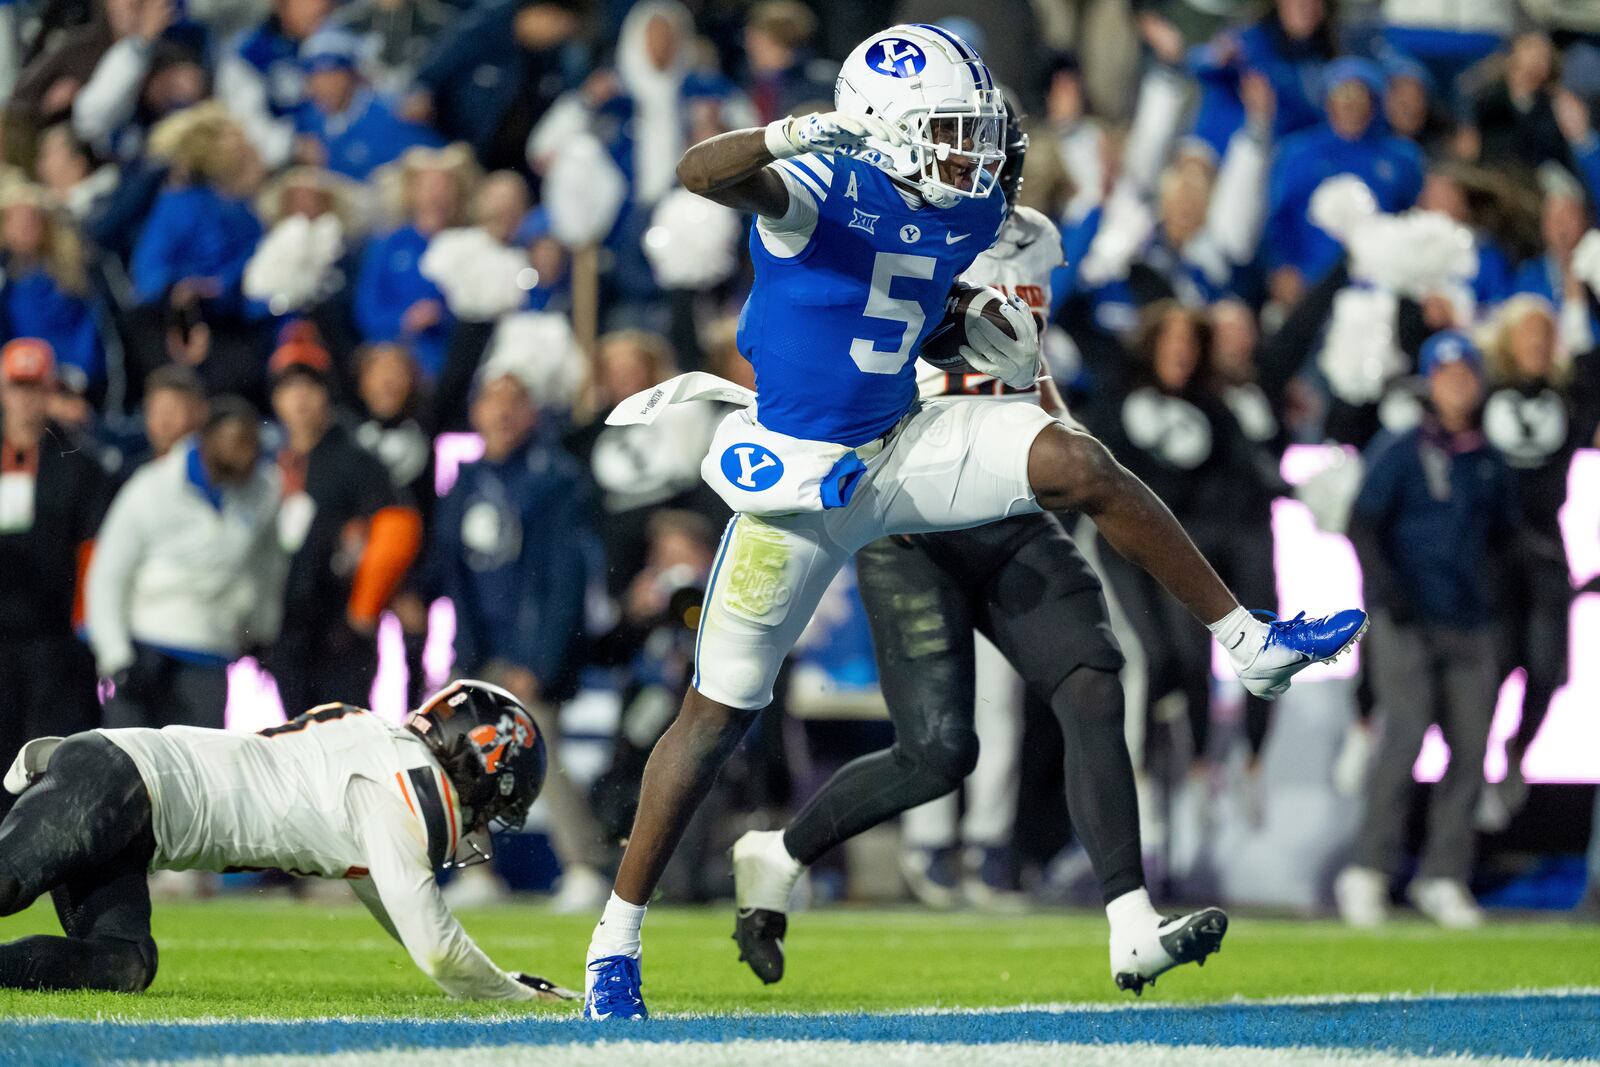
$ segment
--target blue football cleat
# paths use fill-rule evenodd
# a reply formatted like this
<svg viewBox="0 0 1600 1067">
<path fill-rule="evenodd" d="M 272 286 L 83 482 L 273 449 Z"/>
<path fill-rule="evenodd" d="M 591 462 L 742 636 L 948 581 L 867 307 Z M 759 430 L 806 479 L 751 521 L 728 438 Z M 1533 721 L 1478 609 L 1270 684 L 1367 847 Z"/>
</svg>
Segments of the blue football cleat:
<svg viewBox="0 0 1600 1067">
<path fill-rule="evenodd" d="M 1258 697 L 1275 698 L 1287 690 L 1294 675 L 1311 664 L 1333 661 L 1350 649 L 1368 628 L 1368 617 L 1365 611 L 1349 609 L 1324 617 L 1307 619 L 1303 612 L 1290 620 L 1279 620 L 1269 612 L 1256 612 L 1255 626 L 1241 630 L 1234 640 L 1222 639 L 1236 673 L 1248 691 Z"/>
<path fill-rule="evenodd" d="M 587 966 L 587 990 L 582 1014 L 585 1019 L 596 1021 L 619 1020 L 643 1020 L 648 1018 L 648 1012 L 642 998 L 641 988 L 642 982 L 639 961 L 635 957 L 616 955 L 590 961 Z"/>
</svg>

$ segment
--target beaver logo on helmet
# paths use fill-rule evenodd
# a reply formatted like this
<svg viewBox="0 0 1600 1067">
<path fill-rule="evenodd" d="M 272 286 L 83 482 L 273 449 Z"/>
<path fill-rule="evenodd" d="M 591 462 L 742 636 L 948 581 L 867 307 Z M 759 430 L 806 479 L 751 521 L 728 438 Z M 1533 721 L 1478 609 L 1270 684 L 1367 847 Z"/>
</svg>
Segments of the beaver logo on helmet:
<svg viewBox="0 0 1600 1067">
<path fill-rule="evenodd" d="M 461 679 L 427 699 L 407 721 L 408 728 L 424 741 L 451 781 L 471 829 L 519 827 L 543 786 L 547 760 L 545 743 L 534 720 L 515 696 L 499 686 L 473 679 Z"/>
<path fill-rule="evenodd" d="M 480 725 L 469 731 L 468 736 L 483 757 L 485 773 L 497 774 L 509 748 L 530 749 L 534 746 L 537 731 L 529 715 L 520 708 L 503 713 L 498 723 Z"/>
</svg>

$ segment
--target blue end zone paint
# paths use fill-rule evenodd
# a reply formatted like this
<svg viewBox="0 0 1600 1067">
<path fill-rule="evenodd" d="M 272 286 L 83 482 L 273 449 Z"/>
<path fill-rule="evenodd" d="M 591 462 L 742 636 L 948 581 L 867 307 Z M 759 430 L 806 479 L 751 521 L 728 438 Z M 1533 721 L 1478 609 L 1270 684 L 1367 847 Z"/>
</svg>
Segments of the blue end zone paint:
<svg viewBox="0 0 1600 1067">
<path fill-rule="evenodd" d="M 0 1023 L 0 1062 L 19 1065 L 75 1064 L 112 1058 L 178 1060 L 208 1056 L 364 1052 L 387 1048 L 439 1049 L 507 1045 L 549 1045 L 611 1039 L 658 1042 L 714 1042 L 734 1039 L 883 1041 L 973 1045 L 1015 1041 L 1113 1044 L 1143 1042 L 1180 1046 L 1309 1047 L 1511 1057 L 1580 1058 L 1600 1056 L 1600 995 L 1502 996 L 1347 1003 L 1234 1005 L 1095 1011 L 1001 1011 L 979 1014 L 755 1016 L 652 1020 L 648 1023 L 597 1025 L 546 1016 L 511 1021 L 323 1020 L 292 1023 L 143 1024 L 49 1021 Z"/>
</svg>

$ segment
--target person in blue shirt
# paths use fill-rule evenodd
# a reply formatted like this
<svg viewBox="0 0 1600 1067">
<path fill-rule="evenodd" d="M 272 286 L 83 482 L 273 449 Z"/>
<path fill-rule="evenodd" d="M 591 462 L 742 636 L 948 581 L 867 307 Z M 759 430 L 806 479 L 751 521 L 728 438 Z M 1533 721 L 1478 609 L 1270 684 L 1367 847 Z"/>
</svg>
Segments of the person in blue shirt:
<svg viewBox="0 0 1600 1067">
<path fill-rule="evenodd" d="M 1389 133 L 1380 111 L 1385 79 L 1377 65 L 1365 59 L 1343 58 L 1329 65 L 1325 79 L 1327 121 L 1283 140 L 1270 177 L 1269 213 L 1263 250 L 1267 266 L 1277 272 L 1287 268 L 1305 285 L 1315 284 L 1337 261 L 1340 254 L 1338 242 L 1314 226 L 1306 216 L 1312 194 L 1325 179 L 1340 174 L 1354 174 L 1370 187 L 1381 211 L 1394 212 L 1412 207 L 1422 187 L 1424 163 L 1420 149 L 1414 143 Z M 1284 283 L 1275 280 L 1275 292 Z"/>
<path fill-rule="evenodd" d="M 1369 667 L 1378 708 L 1384 719 L 1384 742 L 1367 783 L 1365 813 L 1351 862 L 1334 887 L 1342 917 L 1356 926 L 1379 925 L 1388 915 L 1389 880 L 1399 869 L 1413 784 L 1412 768 L 1429 726 L 1437 720 L 1451 751 L 1449 768 L 1431 795 L 1427 834 L 1417 873 L 1407 891 L 1412 902 L 1429 917 L 1448 927 L 1476 926 L 1484 920 L 1466 885 L 1474 859 L 1474 815 L 1483 781 L 1483 763 L 1498 687 L 1494 634 L 1495 560 L 1508 550 L 1520 524 L 1511 472 L 1481 431 L 1484 358 L 1466 335 L 1449 330 L 1430 337 L 1422 348 L 1419 369 L 1428 387 L 1428 413 L 1420 426 L 1398 436 L 1378 439 L 1368 449 L 1363 483 L 1352 509 L 1351 528 L 1374 618 Z"/>
<path fill-rule="evenodd" d="M 290 160 L 294 135 L 294 114 L 304 101 L 304 78 L 298 55 L 303 43 L 326 21 L 334 6 L 333 0 L 273 0 L 272 15 L 231 42 L 217 63 L 215 94 L 239 120 L 252 144 L 274 170 Z"/>
<path fill-rule="evenodd" d="M 262 309 L 250 307 L 240 291 L 244 267 L 264 231 L 250 203 L 264 177 L 261 161 L 242 129 L 220 104 L 207 102 L 165 119 L 151 134 L 150 155 L 169 164 L 168 177 L 141 228 L 130 263 L 135 299 L 140 305 L 204 303 L 210 312 L 230 316 L 258 317 Z"/>
<path fill-rule="evenodd" d="M 1221 158 L 1232 135 L 1245 124 L 1246 114 L 1240 91 L 1241 79 L 1250 72 L 1267 78 L 1277 101 L 1273 132 L 1278 139 L 1320 123 L 1323 68 L 1339 54 L 1336 30 L 1327 0 L 1277 0 L 1270 13 L 1241 31 L 1226 31 L 1210 43 L 1192 51 L 1187 64 L 1199 83 L 1201 94 L 1193 134 Z"/>
<path fill-rule="evenodd" d="M 1483 224 L 1503 215 L 1497 202 L 1501 196 L 1499 183 L 1485 180 L 1482 172 L 1461 163 L 1445 162 L 1430 167 L 1416 205 L 1420 209 L 1445 214 L 1471 231 L 1477 254 L 1477 269 L 1471 284 L 1477 306 L 1482 309 L 1491 309 L 1512 294 L 1514 269 L 1502 237 Z"/>
<path fill-rule="evenodd" d="M 466 145 L 457 145 L 441 150 L 414 147 L 402 157 L 402 200 L 407 222 L 386 235 L 371 239 L 363 257 L 355 293 L 355 318 L 364 343 L 401 342 L 411 347 L 427 379 L 434 380 L 443 366 L 454 321 L 437 286 L 421 274 L 419 263 L 432 237 L 447 228 L 463 224 L 478 173 Z"/>
<path fill-rule="evenodd" d="M 378 94 L 367 82 L 358 69 L 360 41 L 348 32 L 324 29 L 313 35 L 301 48 L 300 61 L 306 76 L 306 101 L 295 113 L 296 153 L 302 160 L 356 180 L 364 180 L 372 171 L 396 159 L 413 146 L 443 147 L 443 139 L 429 127 L 400 118 L 389 101 Z"/>
<path fill-rule="evenodd" d="M 58 369 L 70 367 L 91 390 L 97 389 L 104 379 L 104 354 L 93 310 L 87 298 L 87 286 L 81 244 L 69 222 L 54 216 L 45 208 L 43 191 L 34 185 L 15 185 L 0 195 L 0 341 L 32 336 L 47 341 L 53 350 Z"/>
<path fill-rule="evenodd" d="M 756 276 L 740 322 L 738 346 L 755 368 L 755 397 L 742 396 L 730 382 L 711 386 L 711 396 L 741 405 L 721 420 L 701 474 L 736 513 L 720 546 L 702 609 L 693 680 L 678 717 L 651 753 L 633 831 L 586 958 L 585 1018 L 643 1019 L 640 924 L 668 860 L 727 757 L 772 695 L 778 669 L 848 556 L 885 535 L 959 529 L 1051 509 L 1088 513 L 1119 552 L 1148 570 L 1228 647 L 1240 676 L 1256 695 L 1276 696 L 1300 667 L 1349 648 L 1366 624 L 1359 610 L 1312 621 L 1262 622 L 1243 609 L 1155 496 L 1089 435 L 1070 430 L 1033 403 L 917 397 L 915 358 L 944 320 L 953 281 L 996 239 L 1009 208 L 998 187 L 1007 109 L 983 60 L 958 36 L 934 25 L 897 25 L 861 41 L 844 63 L 835 91 L 835 110 L 717 136 L 689 148 L 676 169 L 685 189 L 756 217 L 749 240 Z M 1217 908 L 1164 920 L 1141 886 L 1107 903 L 1112 929 L 1111 974 L 1121 988 L 1135 991 L 1172 967 L 1203 958 L 1220 945 L 1228 920 Z M 1016 389 L 1033 385 L 1039 370 L 1039 336 L 1031 313 L 994 290 L 980 290 L 948 325 L 962 342 L 935 363 L 989 375 Z M 800 864 L 780 844 L 737 905 L 782 916 Z M 704 378 L 680 377 L 628 399 L 609 418 L 648 422 L 665 405 L 709 398 Z M 1131 765 L 1107 762 L 1119 788 L 1131 783 Z"/>
</svg>

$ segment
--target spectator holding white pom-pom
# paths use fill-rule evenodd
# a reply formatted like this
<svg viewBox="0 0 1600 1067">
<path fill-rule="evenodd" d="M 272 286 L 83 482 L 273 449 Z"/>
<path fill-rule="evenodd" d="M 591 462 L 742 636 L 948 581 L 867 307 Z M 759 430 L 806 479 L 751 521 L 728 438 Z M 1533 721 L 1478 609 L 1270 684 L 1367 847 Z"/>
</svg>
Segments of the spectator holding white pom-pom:
<svg viewBox="0 0 1600 1067">
<path fill-rule="evenodd" d="M 344 286 L 344 277 L 335 269 L 345 254 L 345 229 L 339 212 L 333 209 L 334 186 L 325 183 L 323 173 L 308 167 L 289 172 L 262 201 L 274 223 L 247 263 L 243 278 L 243 291 L 248 298 L 263 302 L 274 316 L 302 312 Z"/>
<path fill-rule="evenodd" d="M 473 211 L 479 225 L 448 229 L 432 238 L 418 266 L 422 275 L 438 287 L 452 316 L 466 322 L 489 322 L 525 306 L 538 279 L 525 251 L 510 244 L 527 210 L 527 187 L 519 174 L 503 170 L 487 177 L 479 188 Z"/>
<path fill-rule="evenodd" d="M 1353 174 L 1369 187 L 1379 208 L 1388 213 L 1411 207 L 1422 186 L 1423 162 L 1420 150 L 1411 142 L 1388 133 L 1380 114 L 1384 85 L 1383 73 L 1373 62 L 1347 56 L 1329 64 L 1323 81 L 1327 121 L 1283 140 L 1272 169 L 1267 229 L 1275 238 L 1265 246 L 1274 297 L 1284 303 L 1295 303 L 1306 287 L 1324 277 L 1337 261 L 1337 246 L 1313 226 L 1307 216 L 1311 195 L 1324 180 L 1337 174 Z"/>
</svg>

